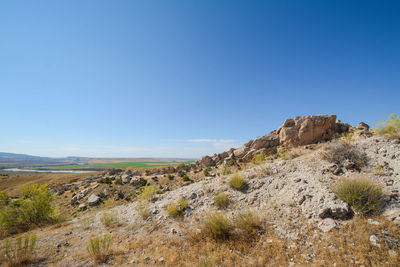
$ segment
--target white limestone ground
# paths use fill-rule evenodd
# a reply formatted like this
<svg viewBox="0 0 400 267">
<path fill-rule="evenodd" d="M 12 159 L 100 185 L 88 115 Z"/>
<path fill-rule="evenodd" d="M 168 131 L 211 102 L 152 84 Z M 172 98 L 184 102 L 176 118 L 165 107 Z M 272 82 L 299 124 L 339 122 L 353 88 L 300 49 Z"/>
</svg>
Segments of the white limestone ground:
<svg viewBox="0 0 400 267">
<path fill-rule="evenodd" d="M 300 156 L 291 160 L 283 160 L 275 162 L 269 162 L 256 166 L 250 166 L 241 172 L 247 179 L 247 187 L 242 191 L 237 191 L 229 186 L 229 176 L 207 177 L 203 180 L 160 195 L 156 195 L 149 203 L 150 216 L 145 222 L 138 214 L 136 201 L 131 203 L 115 207 L 107 212 L 117 212 L 121 226 L 110 230 L 105 228 L 101 222 L 102 214 L 106 211 L 98 211 L 83 218 L 75 218 L 62 227 L 53 229 L 37 230 L 39 248 L 51 248 L 42 257 L 54 257 L 54 252 L 59 244 L 57 261 L 45 264 L 57 266 L 92 266 L 85 250 L 88 239 L 92 236 L 111 232 L 117 245 L 136 236 L 147 235 L 145 229 L 152 228 L 170 235 L 183 235 L 182 225 L 192 224 L 194 228 L 198 224 L 194 218 L 201 218 L 212 210 L 217 210 L 213 203 L 213 198 L 216 193 L 223 191 L 229 194 L 230 203 L 226 211 L 229 216 L 246 209 L 252 209 L 272 223 L 279 236 L 294 240 L 298 238 L 299 233 L 310 224 L 318 225 L 323 232 L 329 231 L 334 228 L 339 228 L 350 211 L 348 205 L 336 198 L 331 189 L 333 184 L 341 177 L 349 177 L 360 174 L 367 175 L 381 184 L 387 197 L 382 208 L 383 215 L 388 219 L 400 224 L 400 204 L 399 200 L 400 184 L 400 141 L 378 136 L 373 136 L 369 138 L 359 138 L 352 143 L 358 148 L 366 153 L 369 159 L 368 165 L 359 171 L 343 169 L 343 173 L 335 176 L 330 170 L 332 164 L 322 160 L 320 154 L 326 143 L 313 146 L 309 149 L 303 148 Z M 185 210 L 183 220 L 168 217 L 165 208 L 169 204 L 177 201 L 181 197 L 185 197 L 188 202 L 188 206 Z"/>
</svg>

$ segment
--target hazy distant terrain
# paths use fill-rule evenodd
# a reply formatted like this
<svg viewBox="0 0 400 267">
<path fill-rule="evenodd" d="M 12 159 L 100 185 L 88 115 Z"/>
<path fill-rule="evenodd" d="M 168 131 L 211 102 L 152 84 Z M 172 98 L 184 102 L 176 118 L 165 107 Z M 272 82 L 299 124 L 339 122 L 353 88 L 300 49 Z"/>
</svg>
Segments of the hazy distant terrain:
<svg viewBox="0 0 400 267">
<path fill-rule="evenodd" d="M 189 163 L 193 161 L 193 159 L 174 158 L 100 158 L 78 157 L 53 158 L 49 157 L 43 157 L 21 154 L 0 152 L 0 168 L 26 168 L 31 167 L 35 169 L 41 169 L 58 170 L 62 169 L 69 170 L 100 170 L 110 168 L 136 168 L 147 167 L 162 166 L 175 165 Z"/>
</svg>

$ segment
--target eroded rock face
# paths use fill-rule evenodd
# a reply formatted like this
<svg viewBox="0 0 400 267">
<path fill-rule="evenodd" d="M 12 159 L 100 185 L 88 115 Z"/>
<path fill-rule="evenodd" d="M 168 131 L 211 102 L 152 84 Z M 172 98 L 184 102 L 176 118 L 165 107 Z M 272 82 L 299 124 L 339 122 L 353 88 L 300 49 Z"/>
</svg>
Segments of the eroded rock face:
<svg viewBox="0 0 400 267">
<path fill-rule="evenodd" d="M 210 156 L 204 156 L 200 161 L 200 165 L 204 167 L 206 167 L 215 166 L 215 162 L 213 160 Z"/>
<path fill-rule="evenodd" d="M 322 141 L 326 141 L 332 138 L 335 132 L 336 126 L 336 115 L 318 115 L 316 116 L 305 116 L 297 117 L 294 119 L 288 119 L 284 122 L 283 126 L 279 128 L 277 132 L 279 135 L 279 141 L 281 145 L 295 146 L 304 145 L 315 143 Z"/>
</svg>

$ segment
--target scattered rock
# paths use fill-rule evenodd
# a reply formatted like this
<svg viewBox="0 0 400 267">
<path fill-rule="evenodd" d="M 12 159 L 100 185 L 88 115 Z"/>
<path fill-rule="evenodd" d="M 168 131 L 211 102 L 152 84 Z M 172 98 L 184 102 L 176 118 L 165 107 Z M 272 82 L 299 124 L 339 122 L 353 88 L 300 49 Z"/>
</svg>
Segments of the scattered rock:
<svg viewBox="0 0 400 267">
<path fill-rule="evenodd" d="M 377 236 L 375 235 L 371 235 L 369 239 L 371 243 L 375 246 L 376 246 L 380 248 L 382 246 L 378 243 L 379 241 L 379 240 Z"/>
<path fill-rule="evenodd" d="M 99 204 L 101 200 L 100 197 L 96 196 L 98 195 L 93 194 L 89 196 L 88 201 L 88 205 L 91 206 L 95 206 Z"/>
<path fill-rule="evenodd" d="M 331 231 L 333 229 L 337 229 L 339 228 L 337 223 L 331 218 L 324 218 L 318 225 L 318 227 L 325 233 Z"/>
</svg>

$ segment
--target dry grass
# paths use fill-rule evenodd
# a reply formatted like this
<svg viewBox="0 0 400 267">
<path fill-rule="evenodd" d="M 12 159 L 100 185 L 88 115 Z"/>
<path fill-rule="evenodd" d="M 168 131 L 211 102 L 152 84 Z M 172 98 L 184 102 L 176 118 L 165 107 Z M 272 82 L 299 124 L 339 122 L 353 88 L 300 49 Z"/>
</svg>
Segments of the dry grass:
<svg viewBox="0 0 400 267">
<path fill-rule="evenodd" d="M 25 234 L 27 235 L 17 237 L 13 242 L 9 239 L 5 240 L 2 256 L 4 257 L 3 260 L 8 267 L 15 267 L 24 266 L 34 261 L 36 257 L 35 257 L 34 253 L 37 237 L 34 235 Z"/>
<path fill-rule="evenodd" d="M 204 236 L 213 238 L 217 240 L 223 239 L 227 239 L 229 237 L 231 229 L 230 228 L 230 224 L 228 219 L 224 213 L 220 212 L 216 212 L 214 213 L 208 214 L 204 220 L 201 231 Z"/>
<path fill-rule="evenodd" d="M 168 216 L 173 217 L 175 217 L 182 216 L 185 208 L 186 208 L 188 204 L 185 198 L 181 197 L 177 202 L 176 204 L 174 203 L 169 204 L 166 209 L 167 211 Z"/>
<path fill-rule="evenodd" d="M 147 201 L 139 201 L 137 204 L 137 205 L 136 209 L 143 220 L 145 220 L 150 216 L 150 212 L 149 205 Z"/>
<path fill-rule="evenodd" d="M 229 202 L 229 195 L 227 193 L 223 192 L 218 192 L 214 197 L 214 205 L 221 209 L 226 208 L 228 206 Z"/>
<path fill-rule="evenodd" d="M 342 223 L 340 230 L 323 234 L 311 223 L 308 229 L 303 230 L 296 240 L 285 240 L 278 237 L 270 225 L 265 224 L 265 231 L 259 233 L 257 238 L 239 239 L 233 236 L 225 239 L 217 239 L 197 233 L 193 228 L 188 228 L 183 236 L 166 236 L 160 233 L 155 233 L 144 237 L 132 239 L 126 244 L 126 250 L 135 251 L 135 257 L 139 266 L 149 264 L 144 258 L 148 256 L 152 259 L 164 258 L 166 266 L 288 266 L 291 261 L 297 266 L 348 266 L 400 266 L 400 228 L 393 224 L 379 217 L 373 217 L 381 223 L 377 226 L 369 224 L 366 218 L 355 216 L 353 220 Z M 373 245 L 369 240 L 371 234 L 375 234 L 379 238 L 380 248 Z M 145 250 L 145 256 L 141 254 Z"/>
<path fill-rule="evenodd" d="M 121 225 L 118 219 L 118 215 L 117 212 L 104 212 L 102 218 L 101 216 L 101 221 L 106 228 L 110 228 L 119 226 Z"/>
<path fill-rule="evenodd" d="M 330 144 L 326 146 L 324 150 L 321 154 L 322 159 L 335 164 L 342 166 L 347 160 L 354 163 L 356 168 L 360 169 L 366 165 L 368 161 L 366 154 L 351 144 L 347 142 L 335 141 Z"/>
<path fill-rule="evenodd" d="M 236 173 L 230 178 L 229 183 L 231 187 L 237 190 L 241 190 L 244 189 L 245 185 L 245 178 L 241 175 L 238 173 Z"/>
<path fill-rule="evenodd" d="M 94 261 L 97 263 L 104 263 L 106 262 L 108 257 L 111 253 L 111 242 L 112 240 L 110 235 L 107 234 L 102 237 L 94 237 L 90 239 L 87 248 L 89 255 L 93 257 Z"/>
<path fill-rule="evenodd" d="M 243 211 L 238 213 L 233 220 L 233 224 L 237 231 L 240 238 L 253 238 L 257 236 L 259 231 L 262 229 L 262 222 L 260 218 L 256 213 L 249 210 L 245 211 Z"/>
<path fill-rule="evenodd" d="M 354 178 L 343 178 L 337 182 L 332 191 L 341 199 L 346 202 L 350 205 L 358 212 L 364 213 L 369 212 L 373 212 L 377 210 L 378 205 L 383 201 L 384 195 L 382 191 L 382 187 L 370 178 L 363 176 L 358 176 Z"/>
<path fill-rule="evenodd" d="M 97 172 L 85 173 L 56 173 L 41 173 L 37 174 L 29 173 L 13 173 L 7 172 L 8 176 L 0 176 L 0 190 L 5 190 L 9 195 L 13 197 L 17 196 L 24 187 L 25 186 L 35 184 L 48 184 L 50 188 L 52 188 L 75 181 L 81 180 L 91 175 L 99 174 Z"/>
</svg>

